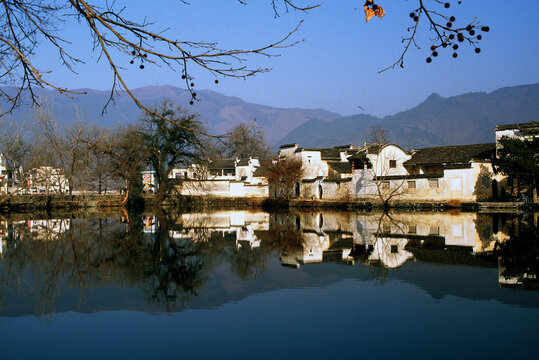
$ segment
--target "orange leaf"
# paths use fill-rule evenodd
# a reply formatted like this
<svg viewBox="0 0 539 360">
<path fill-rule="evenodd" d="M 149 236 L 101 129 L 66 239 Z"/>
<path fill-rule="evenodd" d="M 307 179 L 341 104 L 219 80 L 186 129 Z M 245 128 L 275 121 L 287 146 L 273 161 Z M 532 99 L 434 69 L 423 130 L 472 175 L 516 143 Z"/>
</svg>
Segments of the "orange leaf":
<svg viewBox="0 0 539 360">
<path fill-rule="evenodd" d="M 366 17 L 366 22 L 367 22 L 375 15 L 375 11 L 367 6 L 364 6 L 364 9 Z"/>
<path fill-rule="evenodd" d="M 382 18 L 385 14 L 386 13 L 384 9 L 380 6 L 379 5 L 375 12 L 376 15 L 380 18 Z"/>
</svg>

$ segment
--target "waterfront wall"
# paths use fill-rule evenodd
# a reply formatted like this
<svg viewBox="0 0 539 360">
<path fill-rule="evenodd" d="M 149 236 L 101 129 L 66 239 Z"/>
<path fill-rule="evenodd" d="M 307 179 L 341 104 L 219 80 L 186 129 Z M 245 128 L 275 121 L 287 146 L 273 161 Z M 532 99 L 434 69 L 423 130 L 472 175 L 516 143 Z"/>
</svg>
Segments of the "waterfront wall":
<svg viewBox="0 0 539 360">
<path fill-rule="evenodd" d="M 175 186 L 176 191 L 181 195 L 186 196 L 214 197 L 235 198 L 268 198 L 269 194 L 267 184 L 251 184 L 243 181 L 227 180 L 182 180 L 181 184 Z"/>
</svg>

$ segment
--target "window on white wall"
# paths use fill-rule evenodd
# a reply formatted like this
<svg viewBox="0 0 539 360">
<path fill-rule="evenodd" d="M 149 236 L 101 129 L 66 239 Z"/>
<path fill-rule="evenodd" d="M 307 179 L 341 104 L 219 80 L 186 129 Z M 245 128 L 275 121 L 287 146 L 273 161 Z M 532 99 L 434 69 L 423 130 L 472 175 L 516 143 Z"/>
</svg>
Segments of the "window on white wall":
<svg viewBox="0 0 539 360">
<path fill-rule="evenodd" d="M 455 178 L 451 178 L 450 185 L 451 190 L 455 190 L 459 191 L 462 190 L 462 179 L 459 177 Z"/>
<path fill-rule="evenodd" d="M 438 188 L 439 186 L 438 179 L 428 179 L 429 187 L 430 188 Z"/>
<path fill-rule="evenodd" d="M 462 224 L 454 224 L 450 227 L 452 227 L 452 235 L 455 237 L 462 237 L 463 231 L 463 229 Z"/>
</svg>

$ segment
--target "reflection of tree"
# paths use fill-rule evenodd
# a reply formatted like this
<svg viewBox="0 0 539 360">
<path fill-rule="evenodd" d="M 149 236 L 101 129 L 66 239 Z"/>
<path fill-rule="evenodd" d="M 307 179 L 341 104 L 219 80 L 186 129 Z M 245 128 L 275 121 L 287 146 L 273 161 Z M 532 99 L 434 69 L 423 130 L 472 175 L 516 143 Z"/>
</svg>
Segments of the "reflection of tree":
<svg viewBox="0 0 539 360">
<path fill-rule="evenodd" d="M 475 222 L 475 228 L 477 236 L 481 243 L 483 249 L 488 249 L 492 240 L 493 234 L 493 216 L 491 215 L 479 214 L 478 212 Z M 497 222 L 497 217 L 494 218 Z"/>
<path fill-rule="evenodd" d="M 381 279 L 382 284 L 387 276 L 387 269 L 392 269 L 400 267 L 408 260 L 413 257 L 413 254 L 404 249 L 409 241 L 405 235 L 405 225 L 393 217 L 388 212 L 383 212 L 379 217 L 373 233 L 371 235 L 373 240 L 369 240 L 369 236 L 365 233 L 365 242 L 364 247 L 355 246 L 351 254 L 358 260 L 368 266 L 375 269 L 375 278 Z"/>
<path fill-rule="evenodd" d="M 27 226 L 27 222 L 19 222 L 15 224 L 8 238 L 8 250 L 4 257 L 4 265 L 7 272 L 6 277 L 6 288 L 12 286 L 20 293 L 27 297 L 35 297 L 36 312 L 47 313 L 54 311 L 54 303 L 60 292 L 60 286 L 59 275 L 67 273 L 68 268 L 72 277 L 76 277 L 81 268 L 76 263 L 69 237 L 71 231 L 58 233 L 52 230 L 51 224 L 66 223 L 71 219 L 59 219 L 54 221 L 46 221 L 39 225 L 39 232 L 32 231 L 33 229 Z M 38 284 L 29 284 L 24 280 L 24 271 L 28 265 L 34 274 Z"/>
<path fill-rule="evenodd" d="M 521 221 L 511 226 L 518 227 L 512 231 L 513 234 L 509 240 L 496 244 L 494 253 L 499 257 L 499 265 L 502 270 L 500 275 L 507 279 L 515 279 L 527 286 L 538 288 L 537 276 L 539 272 L 539 225 L 534 225 L 532 219 L 525 219 L 529 221 Z"/>
<path fill-rule="evenodd" d="M 154 236 L 143 236 L 143 227 L 140 215 L 130 214 L 131 221 L 127 224 L 123 224 L 116 218 L 80 219 L 72 219 L 68 230 L 59 236 L 45 240 L 34 238 L 24 224 L 16 224 L 15 231 L 10 232 L 7 249 L 3 255 L 1 273 L 2 289 L 10 289 L 34 301 L 38 313 L 45 314 L 53 312 L 58 298 L 65 289 L 72 288 L 80 290 L 80 298 L 83 299 L 88 288 L 114 283 L 121 284 L 130 283 L 149 290 L 151 301 L 166 301 L 168 306 L 178 299 L 197 292 L 204 282 L 203 269 L 205 265 L 205 255 L 206 243 L 195 243 L 187 239 L 172 239 L 169 235 L 167 218 L 162 218 Z"/>
<path fill-rule="evenodd" d="M 152 300 L 157 302 L 166 301 L 175 301 L 182 295 L 196 295 L 199 288 L 204 282 L 201 273 L 204 263 L 201 251 L 202 249 L 201 243 L 194 243 L 187 239 L 172 239 L 169 237 L 159 237 L 153 244 L 149 256 L 145 257 L 141 266 L 143 269 L 142 274 L 147 286 L 150 290 Z"/>
<path fill-rule="evenodd" d="M 477 201 L 483 201 L 492 199 L 492 190 L 491 186 L 492 180 L 492 172 L 488 170 L 486 166 L 480 164 L 480 171 L 477 177 L 476 182 L 474 186 L 474 193 L 476 196 Z"/>
<path fill-rule="evenodd" d="M 293 252 L 302 250 L 304 242 L 303 233 L 299 230 L 300 226 L 297 215 L 290 213 L 283 214 L 276 214 L 276 221 L 272 222 L 269 231 L 264 235 L 264 239 L 269 242 L 270 245 L 273 249 L 278 250 L 282 253 Z"/>
<path fill-rule="evenodd" d="M 242 280 L 247 280 L 250 278 L 254 278 L 258 277 L 266 270 L 267 264 L 267 258 L 271 252 L 267 251 L 267 249 L 263 247 L 251 247 L 247 245 L 241 245 L 230 249 L 226 253 L 226 257 L 230 264 L 231 269 L 236 276 Z"/>
<path fill-rule="evenodd" d="M 203 242 L 195 242 L 187 238 L 172 238 L 170 229 L 179 215 L 176 211 L 157 211 L 158 222 L 155 233 L 150 239 L 144 243 L 139 254 L 139 258 L 141 269 L 141 277 L 150 293 L 150 300 L 158 302 L 162 302 L 169 306 L 180 298 L 180 302 L 185 301 L 184 297 L 196 294 L 205 281 L 202 273 L 205 263 L 204 249 L 208 246 Z"/>
</svg>

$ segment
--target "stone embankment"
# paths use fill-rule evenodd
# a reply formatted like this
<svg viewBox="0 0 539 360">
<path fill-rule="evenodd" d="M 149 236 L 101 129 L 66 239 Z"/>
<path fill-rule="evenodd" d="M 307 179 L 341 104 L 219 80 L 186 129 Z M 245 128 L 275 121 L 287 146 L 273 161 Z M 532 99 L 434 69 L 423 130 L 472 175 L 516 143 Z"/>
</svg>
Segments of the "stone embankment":
<svg viewBox="0 0 539 360">
<path fill-rule="evenodd" d="M 317 200 L 283 200 L 252 198 L 231 198 L 180 196 L 169 196 L 164 199 L 151 195 L 144 195 L 143 200 L 145 206 L 168 206 L 197 207 L 254 207 L 275 208 L 304 207 L 333 208 L 352 210 L 367 210 L 385 207 L 382 202 L 356 202 Z M 100 195 L 96 194 L 88 195 L 17 195 L 0 197 L 0 212 L 26 212 L 40 210 L 67 210 L 101 208 L 118 208 L 122 206 L 123 195 L 117 194 Z M 512 212 L 521 210 L 530 211 L 538 210 L 538 204 L 530 203 L 503 202 L 499 203 L 487 202 L 471 203 L 441 202 L 393 202 L 388 207 L 393 208 L 412 210 L 435 210 L 440 211 L 454 209 L 458 209 L 466 211 L 489 211 Z"/>
<path fill-rule="evenodd" d="M 100 195 L 96 194 L 86 195 L 45 195 L 40 194 L 38 195 L 18 195 L 2 196 L 0 199 L 0 212 L 24 212 L 40 210 L 64 209 L 69 210 L 83 208 L 120 207 L 123 199 L 122 195 L 115 194 L 111 195 Z"/>
</svg>

